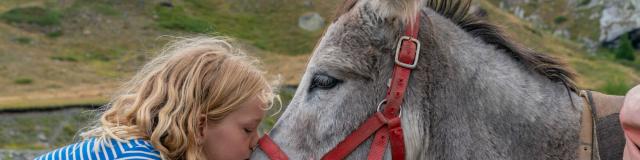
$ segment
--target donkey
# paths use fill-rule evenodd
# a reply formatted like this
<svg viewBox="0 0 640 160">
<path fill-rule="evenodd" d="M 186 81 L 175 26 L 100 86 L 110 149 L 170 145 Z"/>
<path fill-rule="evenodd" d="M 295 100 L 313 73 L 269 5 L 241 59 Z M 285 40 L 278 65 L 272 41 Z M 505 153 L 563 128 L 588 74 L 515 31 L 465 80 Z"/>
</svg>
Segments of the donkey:
<svg viewBox="0 0 640 160">
<path fill-rule="evenodd" d="M 579 95 L 574 80 L 575 74 L 562 62 L 547 55 L 530 50 L 506 38 L 499 29 L 468 12 L 470 1 L 462 0 L 346 0 L 339 9 L 335 19 L 326 31 L 315 49 L 293 99 L 271 131 L 270 136 L 291 159 L 319 159 L 375 112 L 379 102 L 384 98 L 394 62 L 394 52 L 398 38 L 403 34 L 403 26 L 412 20 L 417 12 L 420 16 L 420 30 L 418 38 L 422 43 L 419 61 L 410 78 L 400 113 L 407 159 L 575 159 L 579 142 L 580 119 L 586 102 Z M 349 155 L 346 159 L 365 159 L 371 142 L 370 138 Z M 252 159 L 266 159 L 265 154 L 259 149 L 253 154 Z M 389 149 L 384 158 L 390 159 Z"/>
</svg>

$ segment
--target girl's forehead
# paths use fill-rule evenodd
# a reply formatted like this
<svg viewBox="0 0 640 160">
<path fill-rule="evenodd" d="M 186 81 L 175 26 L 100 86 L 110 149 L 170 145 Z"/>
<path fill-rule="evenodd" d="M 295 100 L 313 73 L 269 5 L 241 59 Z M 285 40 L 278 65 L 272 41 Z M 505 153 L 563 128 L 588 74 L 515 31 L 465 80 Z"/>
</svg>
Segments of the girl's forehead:
<svg viewBox="0 0 640 160">
<path fill-rule="evenodd" d="M 261 100 L 257 97 L 253 97 L 239 105 L 238 106 L 237 110 L 233 112 L 230 116 L 234 114 L 234 112 L 236 116 L 252 118 L 252 119 L 256 119 L 260 118 L 260 119 L 264 116 L 265 110 L 263 109 L 266 104 L 265 102 Z"/>
</svg>

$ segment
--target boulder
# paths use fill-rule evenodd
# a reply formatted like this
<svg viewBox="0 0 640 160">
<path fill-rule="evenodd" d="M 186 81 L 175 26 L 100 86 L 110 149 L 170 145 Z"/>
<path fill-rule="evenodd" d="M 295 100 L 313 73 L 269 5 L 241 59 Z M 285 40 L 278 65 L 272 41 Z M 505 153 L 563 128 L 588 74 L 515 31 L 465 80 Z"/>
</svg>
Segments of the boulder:
<svg viewBox="0 0 640 160">
<path fill-rule="evenodd" d="M 600 42 L 609 42 L 614 40 L 618 38 L 618 37 L 635 29 L 640 28 L 640 0 L 609 0 L 605 1 L 600 20 Z"/>
<path fill-rule="evenodd" d="M 298 26 L 303 29 L 309 31 L 315 31 L 321 29 L 324 25 L 325 21 L 324 19 L 319 13 L 315 12 L 308 12 L 310 13 L 306 13 L 300 17 L 299 16 L 298 22 Z"/>
</svg>

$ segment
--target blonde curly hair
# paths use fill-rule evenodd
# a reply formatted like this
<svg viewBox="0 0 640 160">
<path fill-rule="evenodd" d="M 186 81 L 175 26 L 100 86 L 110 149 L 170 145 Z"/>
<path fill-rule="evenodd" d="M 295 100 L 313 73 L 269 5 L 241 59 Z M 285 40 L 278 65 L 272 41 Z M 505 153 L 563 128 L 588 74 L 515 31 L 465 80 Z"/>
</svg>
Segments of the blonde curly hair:
<svg viewBox="0 0 640 160">
<path fill-rule="evenodd" d="M 205 159 L 201 144 L 197 143 L 199 117 L 203 115 L 214 122 L 220 120 L 236 109 L 238 105 L 256 96 L 266 104 L 265 109 L 270 108 L 272 100 L 275 96 L 272 84 L 264 77 L 264 72 L 256 67 L 257 60 L 249 57 L 229 44 L 225 38 L 196 37 L 183 39 L 170 43 L 161 51 L 159 55 L 144 66 L 129 82 L 124 85 L 119 93 L 105 106 L 105 110 L 95 124 L 79 135 L 84 138 L 95 138 L 102 142 L 112 139 L 122 141 L 139 138 L 149 140 L 163 159 L 185 159 L 190 160 Z"/>
</svg>

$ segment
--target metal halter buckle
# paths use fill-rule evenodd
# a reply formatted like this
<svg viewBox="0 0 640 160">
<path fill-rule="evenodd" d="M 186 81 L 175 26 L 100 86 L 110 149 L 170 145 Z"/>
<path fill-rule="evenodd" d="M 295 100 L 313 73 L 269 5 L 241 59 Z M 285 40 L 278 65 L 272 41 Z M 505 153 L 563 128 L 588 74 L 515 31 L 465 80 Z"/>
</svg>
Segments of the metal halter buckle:
<svg viewBox="0 0 640 160">
<path fill-rule="evenodd" d="M 395 63 L 400 66 L 410 69 L 414 69 L 416 66 L 419 59 L 421 45 L 420 41 L 414 38 L 407 36 L 402 36 L 399 40 L 396 48 L 395 59 Z M 416 55 L 414 59 L 412 64 L 408 64 L 400 61 L 399 58 L 399 54 L 404 40 L 408 40 L 416 44 L 416 52 L 415 50 Z"/>
<path fill-rule="evenodd" d="M 380 103 L 379 101 L 376 111 L 379 112 L 383 111 L 381 110 L 381 106 L 387 102 L 387 99 L 383 99 Z M 397 116 L 400 117 L 402 116 L 402 112 L 400 111 L 402 111 L 402 107 L 400 107 L 400 110 L 398 112 L 399 115 Z"/>
</svg>

